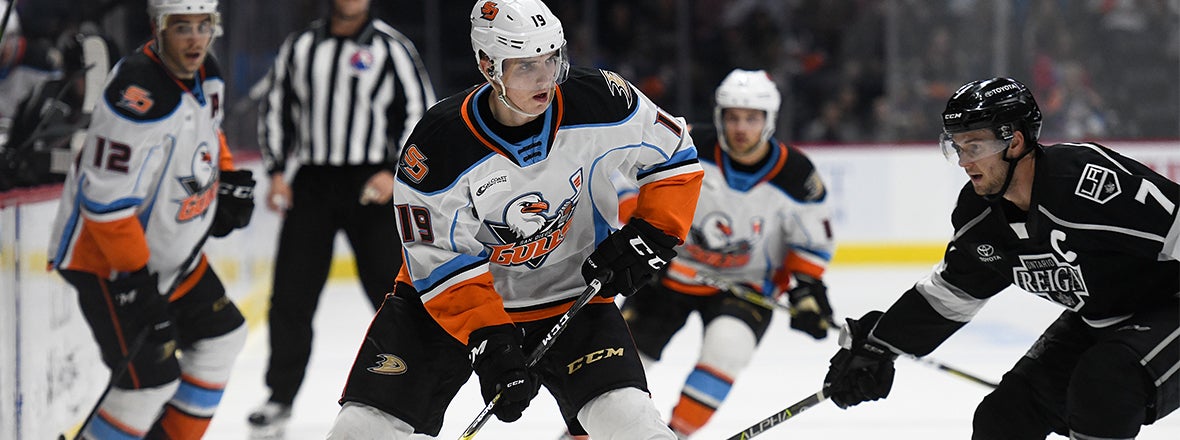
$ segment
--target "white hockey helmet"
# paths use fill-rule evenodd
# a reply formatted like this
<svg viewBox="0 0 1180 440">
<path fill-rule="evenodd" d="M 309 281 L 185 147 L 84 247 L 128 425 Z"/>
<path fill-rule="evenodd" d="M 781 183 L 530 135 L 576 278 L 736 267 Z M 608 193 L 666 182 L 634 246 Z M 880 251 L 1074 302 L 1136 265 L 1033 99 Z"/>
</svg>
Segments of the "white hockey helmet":
<svg viewBox="0 0 1180 440">
<path fill-rule="evenodd" d="M 721 146 L 728 152 L 728 146 L 724 134 L 724 127 L 722 114 L 724 108 L 740 108 L 760 110 L 766 112 L 766 123 L 762 130 L 761 141 L 766 141 L 773 135 L 781 102 L 781 96 L 776 85 L 765 70 L 749 70 L 735 69 L 725 77 L 715 92 L 714 123 L 720 135 L 718 136 Z"/>
<path fill-rule="evenodd" d="M 196 14 L 210 14 L 214 29 L 214 36 L 220 36 L 222 32 L 220 21 L 220 15 L 217 10 L 218 6 L 218 0 L 148 0 L 147 12 L 157 27 L 157 29 L 162 29 L 166 24 L 165 18 L 169 15 Z"/>
<path fill-rule="evenodd" d="M 472 47 L 478 64 L 482 53 L 490 59 L 493 65 L 492 72 L 482 72 L 494 81 L 502 78 L 504 59 L 536 57 L 556 50 L 561 64 L 557 70 L 555 82 L 562 83 L 568 74 L 569 64 L 565 49 L 566 42 L 561 22 L 541 0 L 478 0 L 470 13 Z"/>
</svg>

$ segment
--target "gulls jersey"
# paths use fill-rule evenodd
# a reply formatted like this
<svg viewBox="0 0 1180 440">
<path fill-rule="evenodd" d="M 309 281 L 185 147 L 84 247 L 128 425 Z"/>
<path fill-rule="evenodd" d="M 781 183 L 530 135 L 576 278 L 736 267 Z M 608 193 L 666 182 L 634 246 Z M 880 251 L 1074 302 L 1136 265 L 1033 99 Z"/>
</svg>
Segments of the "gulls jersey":
<svg viewBox="0 0 1180 440">
<path fill-rule="evenodd" d="M 96 105 L 87 138 L 66 179 L 50 246 L 51 265 L 59 269 L 84 271 L 110 278 L 119 272 L 133 271 L 146 265 L 150 271 L 159 273 L 162 293 L 183 270 L 179 266 L 198 250 L 216 212 L 219 169 L 232 169 L 232 160 L 221 132 L 224 85 L 216 62 L 210 54 L 193 80 L 183 81 L 170 74 L 149 43 L 114 67 L 103 93 L 103 99 Z M 195 257 L 190 265 L 200 263 Z"/>
<path fill-rule="evenodd" d="M 718 289 L 701 284 L 698 275 L 759 287 L 760 291 L 769 293 L 786 291 L 794 273 L 802 273 L 820 280 L 832 256 L 834 244 L 830 226 L 830 213 L 824 184 L 811 161 L 799 150 L 771 138 L 768 158 L 748 168 L 735 163 L 721 150 L 715 135 L 700 140 L 699 157 L 705 176 L 691 229 L 662 282 L 676 291 L 691 294 L 714 294 Z"/>
<path fill-rule="evenodd" d="M 617 74 L 601 70 L 573 68 L 568 80 L 558 86 L 548 111 L 523 127 L 533 127 L 510 140 L 491 130 L 494 123 L 487 100 L 495 93 L 487 83 L 446 99 L 430 109 L 415 128 L 401 154 L 394 197 L 406 259 L 398 282 L 412 285 L 435 320 L 459 341 L 466 343 L 471 331 L 485 326 L 540 319 L 561 314 L 586 287 L 580 271 L 583 262 L 607 235 L 618 228 L 618 197 L 610 175 L 620 175 L 641 188 L 636 214 L 672 236 L 684 237 L 696 203 L 702 171 L 683 120 L 668 115 Z"/>
<path fill-rule="evenodd" d="M 929 276 L 904 293 L 873 330 L 873 335 L 906 353 L 926 355 L 974 316 L 987 300 L 1011 284 L 1079 314 L 1088 325 L 1099 328 L 1117 324 L 1138 311 L 1152 309 L 1180 295 L 1180 219 L 1177 215 L 1180 187 L 1142 164 L 1094 143 L 1066 143 L 1046 147 L 1036 161 L 1030 209 L 1026 213 L 1004 199 L 992 204 L 975 194 L 970 183 L 964 185 L 951 218 L 955 232 L 942 261 Z"/>
</svg>

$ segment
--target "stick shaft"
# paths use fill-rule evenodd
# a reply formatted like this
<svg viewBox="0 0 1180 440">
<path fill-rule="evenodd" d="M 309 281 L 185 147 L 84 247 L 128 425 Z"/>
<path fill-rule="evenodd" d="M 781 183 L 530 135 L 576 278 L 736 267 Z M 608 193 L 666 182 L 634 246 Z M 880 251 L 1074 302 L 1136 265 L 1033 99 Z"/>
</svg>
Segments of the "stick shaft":
<svg viewBox="0 0 1180 440">
<path fill-rule="evenodd" d="M 544 337 L 541 342 L 532 352 L 526 361 L 527 367 L 532 368 L 555 342 L 558 336 L 567 328 L 569 323 L 576 313 L 587 304 L 592 298 L 598 294 L 602 287 L 603 280 L 598 278 L 591 281 L 583 292 Z M 493 409 L 501 397 L 501 393 L 497 393 L 487 404 L 470 424 L 461 436 L 459 440 L 467 440 L 472 439 L 489 419 Z"/>
<path fill-rule="evenodd" d="M 828 398 L 821 390 L 790 406 L 750 426 L 744 430 L 728 438 L 728 440 L 743 440 L 752 438 L 763 433 L 767 430 L 822 402 Z"/>
</svg>

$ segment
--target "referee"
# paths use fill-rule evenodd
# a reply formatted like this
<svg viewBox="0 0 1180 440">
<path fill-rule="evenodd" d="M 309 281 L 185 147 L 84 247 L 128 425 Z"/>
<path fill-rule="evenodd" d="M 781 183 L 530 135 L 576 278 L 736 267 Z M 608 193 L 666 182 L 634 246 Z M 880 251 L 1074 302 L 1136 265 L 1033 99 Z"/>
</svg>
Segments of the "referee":
<svg viewBox="0 0 1180 440">
<path fill-rule="evenodd" d="M 328 277 L 336 232 L 343 230 L 353 250 L 359 278 L 374 308 L 380 305 L 386 292 L 390 292 L 402 263 L 394 209 L 390 202 L 393 189 L 393 172 L 400 146 L 427 108 L 435 102 L 435 94 L 413 43 L 385 22 L 370 16 L 368 0 L 332 0 L 330 19 L 313 22 L 309 28 L 292 34 L 283 42 L 270 74 L 270 90 L 260 106 L 259 140 L 271 182 L 266 204 L 271 210 L 284 212 L 275 265 L 269 312 L 270 354 L 265 381 L 271 392 L 269 400 L 248 417 L 255 435 L 262 437 L 281 436 L 293 402 L 302 383 L 312 347 L 312 321 L 322 289 Z M 292 159 L 299 165 L 289 185 L 284 172 Z"/>
</svg>

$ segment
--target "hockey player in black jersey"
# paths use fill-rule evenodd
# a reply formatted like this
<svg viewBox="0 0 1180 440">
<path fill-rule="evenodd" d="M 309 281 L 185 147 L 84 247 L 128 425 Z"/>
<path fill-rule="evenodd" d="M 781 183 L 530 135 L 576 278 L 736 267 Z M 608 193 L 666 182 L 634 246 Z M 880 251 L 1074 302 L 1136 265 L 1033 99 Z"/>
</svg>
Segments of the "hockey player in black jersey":
<svg viewBox="0 0 1180 440">
<path fill-rule="evenodd" d="M 553 395 L 570 431 L 600 439 L 676 439 L 651 401 L 640 359 L 613 296 L 632 294 L 670 260 L 689 229 L 703 174 L 684 121 L 668 115 L 617 73 L 568 66 L 562 24 L 540 0 L 477 1 L 471 10 L 471 39 L 479 70 L 487 81 L 433 105 L 414 128 L 401 152 L 393 194 L 405 259 L 393 294 L 387 296 L 364 338 L 341 399 L 342 407 L 328 436 L 333 439 L 388 438 L 407 439 L 415 433 L 438 436 L 450 401 L 474 371 L 485 402 L 494 401 L 491 413 L 506 423 L 519 419 L 542 384 Z M 624 225 L 618 220 L 619 198 L 612 179 L 615 174 L 640 189 L 634 215 Z M 595 293 L 586 283 L 604 285 L 595 297 L 576 310 L 574 300 Z M 548 337 L 560 322 L 566 323 L 559 336 Z M 532 357 L 537 347 L 549 347 L 542 357 Z"/>
<path fill-rule="evenodd" d="M 1033 96 L 1024 85 L 1010 78 L 993 78 L 965 84 L 950 97 L 943 115 L 942 151 L 971 177 L 961 192 L 951 217 L 955 232 L 942 261 L 929 276 L 915 283 L 886 312 L 872 311 L 857 320 L 849 319 L 824 383 L 826 393 L 841 408 L 888 396 L 892 384 L 894 359 L 900 354 L 926 355 L 967 323 L 989 298 L 1011 285 L 1061 305 L 1066 309 L 1003 378 L 999 386 L 978 405 L 974 417 L 972 439 L 1044 439 L 1050 432 L 1079 439 L 1134 439 L 1141 427 L 1173 412 L 1180 403 L 1180 329 L 1180 216 L 1180 186 L 1138 162 L 1094 143 L 1066 143 L 1044 146 L 1037 143 L 1042 117 Z"/>
</svg>

